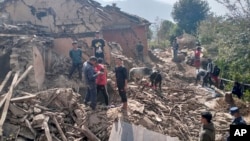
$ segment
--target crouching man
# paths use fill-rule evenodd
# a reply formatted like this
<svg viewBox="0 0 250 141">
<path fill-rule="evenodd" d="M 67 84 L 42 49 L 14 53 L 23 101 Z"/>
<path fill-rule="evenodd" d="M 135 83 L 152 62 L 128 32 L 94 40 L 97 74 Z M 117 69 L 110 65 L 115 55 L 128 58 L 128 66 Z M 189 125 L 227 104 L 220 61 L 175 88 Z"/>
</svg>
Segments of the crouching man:
<svg viewBox="0 0 250 141">
<path fill-rule="evenodd" d="M 156 70 L 157 71 L 152 71 L 154 72 L 150 75 L 151 87 L 154 89 L 158 88 L 157 87 L 157 83 L 159 87 L 160 92 L 161 90 L 162 78 L 162 74 L 161 76 L 160 71 Z"/>
<path fill-rule="evenodd" d="M 214 125 L 211 121 L 212 119 L 212 114 L 209 112 L 202 112 L 201 115 L 201 120 L 202 126 L 200 134 L 200 140 L 198 141 L 215 141 L 215 130 Z"/>
<path fill-rule="evenodd" d="M 202 69 L 200 69 L 196 76 L 195 84 L 197 85 L 198 83 L 198 81 L 202 80 L 202 87 L 203 87 L 209 83 L 209 81 L 208 76 L 209 78 L 207 71 Z"/>
</svg>

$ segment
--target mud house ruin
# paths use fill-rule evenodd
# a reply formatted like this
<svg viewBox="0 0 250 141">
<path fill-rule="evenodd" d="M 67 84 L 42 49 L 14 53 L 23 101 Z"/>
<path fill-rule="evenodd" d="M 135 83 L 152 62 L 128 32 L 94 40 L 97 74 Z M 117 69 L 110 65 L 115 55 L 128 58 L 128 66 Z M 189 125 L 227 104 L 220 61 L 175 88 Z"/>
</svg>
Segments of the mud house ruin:
<svg viewBox="0 0 250 141">
<path fill-rule="evenodd" d="M 83 50 L 83 58 L 86 60 L 92 53 L 91 42 L 95 35 L 95 31 L 100 31 L 103 37 L 106 41 L 105 53 L 107 62 L 111 64 L 111 49 L 110 44 L 114 42 L 119 44 L 122 48 L 124 56 L 135 57 L 135 46 L 140 39 L 145 46 L 145 54 L 147 57 L 147 31 L 150 24 L 147 20 L 134 15 L 131 15 L 122 11 L 115 5 L 103 7 L 99 3 L 92 0 L 21 0 L 4 0 L 0 6 L 0 26 L 2 35 L 1 46 L 1 60 L 10 60 L 8 61 L 1 61 L 1 66 L 5 65 L 6 70 L 1 70 L 1 81 L 9 70 L 19 70 L 23 71 L 31 65 L 35 66 L 34 67 L 33 77 L 27 79 L 34 79 L 29 83 L 33 88 L 42 86 L 46 80 L 46 74 L 56 73 L 63 74 L 68 71 L 64 69 L 70 65 L 62 65 L 65 64 L 69 64 L 68 53 L 72 46 L 71 44 L 72 40 L 79 40 L 79 45 Z M 33 38 L 33 34 L 37 36 L 37 38 Z M 62 69 L 54 69 L 58 67 Z"/>
<path fill-rule="evenodd" d="M 148 21 L 140 17 L 133 15 L 127 13 L 122 11 L 114 4 L 111 6 L 102 7 L 99 3 L 92 0 L 52 0 L 54 1 L 46 0 L 21 0 L 23 1 L 15 0 L 5 0 L 0 7 L 1 13 L 0 11 L 2 21 L 8 21 L 9 24 L 28 23 L 36 26 L 36 28 L 39 28 L 39 34 L 47 34 L 50 36 L 57 36 L 61 37 L 59 42 L 67 42 L 62 40 L 62 36 L 71 38 L 76 39 L 84 37 L 84 38 L 89 37 L 93 38 L 94 34 L 92 33 L 96 31 L 101 31 L 104 39 L 108 42 L 116 42 L 120 44 L 124 51 L 124 54 L 130 57 L 134 57 L 135 53 L 134 48 L 139 39 L 145 46 L 145 55 L 147 55 L 147 31 L 150 24 Z M 70 44 L 65 44 L 59 48 L 67 48 Z"/>
</svg>

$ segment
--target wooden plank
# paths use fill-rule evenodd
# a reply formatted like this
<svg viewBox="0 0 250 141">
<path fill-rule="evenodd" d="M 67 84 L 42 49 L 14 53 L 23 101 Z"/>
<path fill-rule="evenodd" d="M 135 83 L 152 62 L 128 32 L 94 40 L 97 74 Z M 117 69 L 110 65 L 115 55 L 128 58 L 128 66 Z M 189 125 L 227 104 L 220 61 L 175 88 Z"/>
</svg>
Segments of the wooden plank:
<svg viewBox="0 0 250 141">
<path fill-rule="evenodd" d="M 63 141 L 67 141 L 67 139 L 62 130 L 55 116 L 52 117 L 52 118 L 61 136 Z"/>
<path fill-rule="evenodd" d="M 47 141 L 52 141 L 52 137 L 50 133 L 50 130 L 48 125 L 49 117 L 48 116 L 44 119 L 43 124 L 43 125 L 45 132 L 45 136 L 46 134 Z"/>
<path fill-rule="evenodd" d="M 2 83 L 1 82 L 0 89 L 0 94 L 1 92 L 5 86 L 9 79 L 12 73 L 12 71 L 9 71 Z"/>
<path fill-rule="evenodd" d="M 25 70 L 25 71 L 20 77 L 17 81 L 15 85 L 13 86 L 15 87 L 26 77 L 33 67 L 32 65 L 28 67 L 29 68 Z"/>
<path fill-rule="evenodd" d="M 64 125 L 72 128 L 77 130 L 85 135 L 88 139 L 88 140 L 93 141 L 100 141 L 100 139 L 93 134 L 87 127 L 83 126 L 81 127 L 83 128 L 80 128 L 73 126 L 69 124 L 61 123 Z"/>
<path fill-rule="evenodd" d="M 0 104 L 0 108 L 1 108 L 7 98 L 7 94 L 4 94 L 4 96 L 2 100 L 1 98 Z"/>
<path fill-rule="evenodd" d="M 7 96 L 4 107 L 2 114 L 2 116 L 0 122 L 0 136 L 4 135 L 3 134 L 3 132 L 2 128 L 6 118 L 10 102 L 13 92 L 14 86 L 16 84 L 19 74 L 19 72 L 17 72 L 14 77 L 11 85 L 9 91 L 6 96 Z"/>
<path fill-rule="evenodd" d="M 32 99 L 36 97 L 36 95 L 29 95 L 31 96 L 26 96 L 13 98 L 12 97 L 11 102 L 22 102 L 26 100 Z"/>
</svg>

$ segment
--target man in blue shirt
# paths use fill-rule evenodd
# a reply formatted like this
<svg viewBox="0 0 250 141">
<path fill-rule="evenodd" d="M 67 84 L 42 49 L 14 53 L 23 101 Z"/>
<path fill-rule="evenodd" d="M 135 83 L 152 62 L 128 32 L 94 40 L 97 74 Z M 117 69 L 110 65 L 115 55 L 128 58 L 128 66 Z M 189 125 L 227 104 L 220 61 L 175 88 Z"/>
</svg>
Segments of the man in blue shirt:
<svg viewBox="0 0 250 141">
<path fill-rule="evenodd" d="M 86 85 L 87 87 L 87 94 L 86 94 L 84 103 L 87 105 L 90 100 L 91 102 L 90 107 L 94 110 L 96 109 L 97 93 L 96 77 L 101 74 L 103 74 L 103 73 L 99 71 L 100 72 L 95 72 L 94 66 L 97 64 L 97 58 L 93 56 L 91 56 L 88 61 L 85 62 L 84 65 L 83 71 Z"/>
<path fill-rule="evenodd" d="M 70 50 L 69 55 L 72 61 L 72 66 L 69 73 L 69 79 L 71 79 L 73 72 L 74 74 L 75 69 L 77 69 L 79 74 L 79 79 L 82 80 L 82 65 L 83 67 L 82 62 L 82 53 L 81 48 L 80 50 L 77 46 L 77 42 L 75 41 L 71 44 L 73 45 L 73 49 Z"/>
</svg>

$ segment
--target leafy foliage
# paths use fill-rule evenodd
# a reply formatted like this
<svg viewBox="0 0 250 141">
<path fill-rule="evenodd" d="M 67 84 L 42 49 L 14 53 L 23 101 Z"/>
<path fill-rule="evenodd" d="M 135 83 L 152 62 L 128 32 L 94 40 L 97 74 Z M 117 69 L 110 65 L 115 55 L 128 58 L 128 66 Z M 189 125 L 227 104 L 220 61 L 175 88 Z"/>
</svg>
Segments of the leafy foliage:
<svg viewBox="0 0 250 141">
<path fill-rule="evenodd" d="M 210 10 L 207 1 L 203 0 L 179 0 L 179 1 L 175 3 L 173 8 L 172 15 L 173 19 L 177 22 L 179 27 L 184 30 L 186 31 L 184 32 L 191 34 L 195 34 L 196 32 L 197 26 L 199 25 L 200 21 L 204 20 L 207 16 Z"/>
<path fill-rule="evenodd" d="M 250 12 L 250 8 L 246 9 L 237 9 L 236 7 L 241 8 L 239 2 L 241 3 L 248 0 L 237 0 L 234 4 L 230 3 L 230 1 L 226 0 L 220 0 L 223 4 L 227 6 L 231 12 L 227 17 L 216 17 L 212 15 L 207 19 L 201 23 L 198 29 L 198 36 L 200 40 L 203 45 L 205 44 L 209 49 L 218 50 L 213 54 L 210 55 L 215 61 L 218 66 L 222 69 L 221 77 L 240 82 L 250 84 L 250 22 L 248 13 Z M 250 100 L 250 95 L 249 90 L 245 90 L 245 100 Z M 227 85 L 229 91 L 232 87 L 232 83 Z M 247 5 L 250 6 L 250 3 Z"/>
</svg>

